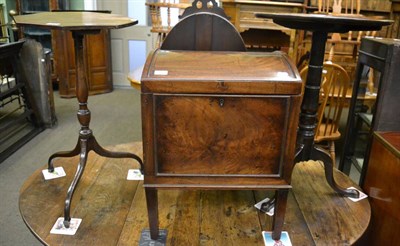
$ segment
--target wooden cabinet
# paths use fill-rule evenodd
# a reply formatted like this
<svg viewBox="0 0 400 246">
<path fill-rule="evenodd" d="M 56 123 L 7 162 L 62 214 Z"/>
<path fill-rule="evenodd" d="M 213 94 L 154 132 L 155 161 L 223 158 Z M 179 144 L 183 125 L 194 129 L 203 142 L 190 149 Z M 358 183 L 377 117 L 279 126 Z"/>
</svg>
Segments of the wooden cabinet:
<svg viewBox="0 0 400 246">
<path fill-rule="evenodd" d="M 151 230 L 154 230 L 157 205 L 157 188 L 204 189 L 266 189 L 275 190 L 278 196 L 274 229 L 277 233 L 281 228 L 285 211 L 287 190 L 291 188 L 290 181 L 293 166 L 297 125 L 300 107 L 301 79 L 295 67 L 284 53 L 231 52 L 167 51 L 156 50 L 147 60 L 142 77 L 142 110 L 145 184 Z"/>
<path fill-rule="evenodd" d="M 109 92 L 113 90 L 111 63 L 110 38 L 110 32 L 107 30 L 102 30 L 100 34 L 86 36 L 85 44 L 87 48 L 85 51 L 85 60 L 84 60 L 88 78 L 89 94 L 96 94 Z M 59 87 L 59 92 L 61 97 L 75 97 L 76 74 L 74 44 L 71 32 L 67 31 L 53 31 L 53 43 L 54 63 L 58 79 Z"/>
<path fill-rule="evenodd" d="M 52 50 L 53 54 L 52 79 L 58 83 L 59 93 L 61 97 L 75 97 L 75 58 L 73 41 L 71 33 L 67 31 L 55 30 L 51 31 L 37 28 L 28 28 L 24 27 L 21 32 L 22 36 L 33 38 L 42 43 L 43 46 Z M 87 67 L 88 74 L 87 74 L 89 90 L 89 94 L 95 94 L 109 92 L 113 90 L 112 72 L 110 36 L 109 31 L 103 31 L 99 34 L 91 35 L 85 40 L 87 48 L 85 52 L 85 67 Z M 17 0 L 17 9 L 19 14 L 26 14 L 45 11 L 63 11 L 69 9 L 69 1 L 45 0 L 32 1 L 30 0 Z"/>
<path fill-rule="evenodd" d="M 368 235 L 368 244 L 373 245 L 391 245 L 400 241 L 400 236 L 399 232 L 400 224 L 400 190 L 398 190 L 400 173 L 400 132 L 375 132 L 373 138 L 371 152 L 365 180 L 363 188 L 369 196 L 372 211 L 370 227 Z"/>
</svg>

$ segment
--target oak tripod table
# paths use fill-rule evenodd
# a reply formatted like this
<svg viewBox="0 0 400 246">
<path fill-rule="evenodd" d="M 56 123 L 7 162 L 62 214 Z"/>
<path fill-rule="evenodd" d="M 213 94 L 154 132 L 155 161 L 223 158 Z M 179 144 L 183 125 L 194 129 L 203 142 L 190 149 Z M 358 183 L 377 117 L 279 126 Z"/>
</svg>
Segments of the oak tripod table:
<svg viewBox="0 0 400 246">
<path fill-rule="evenodd" d="M 324 164 L 326 179 L 330 186 L 337 192 L 345 196 L 352 197 L 359 197 L 358 191 L 351 189 L 347 190 L 339 186 L 335 181 L 333 175 L 333 163 L 328 153 L 322 149 L 314 145 L 316 115 L 318 108 L 318 104 L 326 41 L 329 33 L 343 33 L 351 31 L 376 30 L 380 30 L 383 26 L 390 25 L 393 21 L 370 18 L 362 16 L 331 15 L 327 14 L 310 14 L 300 13 L 296 14 L 284 13 L 257 13 L 256 17 L 272 19 L 277 24 L 290 28 L 311 31 L 312 33 L 312 41 L 310 55 L 309 68 L 305 86 L 304 97 L 301 107 L 301 112 L 299 122 L 299 129 L 297 139 L 297 150 L 295 162 L 313 160 L 322 160 Z"/>
<path fill-rule="evenodd" d="M 86 166 L 88 154 L 91 150 L 102 156 L 112 158 L 133 158 L 139 163 L 142 171 L 142 161 L 137 155 L 126 152 L 111 152 L 101 147 L 96 140 L 91 129 L 89 127 L 91 113 L 87 106 L 88 96 L 88 82 L 87 74 L 85 70 L 84 57 L 85 44 L 84 39 L 86 35 L 97 34 L 103 29 L 116 29 L 136 25 L 139 21 L 129 18 L 111 14 L 92 12 L 84 12 L 68 11 L 66 12 L 45 12 L 27 15 L 15 16 L 15 20 L 18 25 L 27 26 L 32 26 L 42 28 L 64 30 L 70 30 L 73 36 L 75 52 L 76 76 L 76 94 L 79 104 L 79 109 L 77 115 L 81 127 L 79 134 L 78 142 L 74 149 L 70 151 L 63 151 L 55 153 L 49 157 L 48 168 L 50 172 L 54 172 L 53 159 L 60 157 L 70 157 L 80 155 L 80 161 L 76 173 L 68 190 L 64 210 L 64 226 L 68 228 L 71 220 L 70 211 L 72 197 Z"/>
</svg>

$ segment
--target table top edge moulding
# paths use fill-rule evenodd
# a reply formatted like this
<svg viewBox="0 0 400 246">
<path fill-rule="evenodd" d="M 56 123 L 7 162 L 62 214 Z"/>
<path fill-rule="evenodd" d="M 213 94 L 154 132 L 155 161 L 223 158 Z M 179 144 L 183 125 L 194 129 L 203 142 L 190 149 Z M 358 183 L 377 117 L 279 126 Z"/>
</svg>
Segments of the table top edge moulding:
<svg viewBox="0 0 400 246">
<path fill-rule="evenodd" d="M 114 14 L 110 14 L 91 12 L 80 12 L 72 11 L 70 12 L 66 11 L 64 12 L 44 12 L 27 15 L 23 15 L 15 16 L 15 20 L 18 25 L 31 26 L 41 27 L 45 28 L 54 29 L 82 30 L 97 29 L 107 28 L 108 29 L 116 29 L 131 26 L 138 24 L 138 20 Z"/>
<path fill-rule="evenodd" d="M 343 15 L 323 14 L 292 13 L 255 13 L 256 17 L 263 18 L 273 19 L 275 23 L 286 27 L 295 29 L 315 31 L 336 32 L 340 32 L 342 33 L 350 31 L 359 30 L 380 30 L 383 26 L 392 24 L 393 20 L 384 19 L 377 17 L 357 16 L 353 16 L 342 14 Z"/>
</svg>

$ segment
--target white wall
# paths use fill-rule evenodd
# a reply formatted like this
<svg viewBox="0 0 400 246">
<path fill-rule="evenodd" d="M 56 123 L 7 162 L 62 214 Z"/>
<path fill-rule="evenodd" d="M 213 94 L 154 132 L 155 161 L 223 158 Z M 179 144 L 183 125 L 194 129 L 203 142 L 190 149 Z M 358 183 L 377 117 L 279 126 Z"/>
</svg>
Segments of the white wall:
<svg viewBox="0 0 400 246">
<path fill-rule="evenodd" d="M 70 5 L 70 8 L 73 10 L 84 10 L 84 0 L 71 0 L 69 1 Z"/>
<path fill-rule="evenodd" d="M 84 9 L 87 10 L 97 10 L 97 1 L 95 0 L 82 0 L 80 1 L 84 1 Z"/>
</svg>

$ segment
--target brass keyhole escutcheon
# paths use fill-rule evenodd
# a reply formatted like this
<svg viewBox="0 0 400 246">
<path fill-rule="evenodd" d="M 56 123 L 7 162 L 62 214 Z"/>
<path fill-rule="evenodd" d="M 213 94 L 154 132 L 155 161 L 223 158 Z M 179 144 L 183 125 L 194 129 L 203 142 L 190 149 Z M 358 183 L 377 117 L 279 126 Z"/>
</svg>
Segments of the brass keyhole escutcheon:
<svg viewBox="0 0 400 246">
<path fill-rule="evenodd" d="M 224 102 L 225 103 L 223 98 L 219 99 L 219 106 L 222 107 L 224 106 Z"/>
</svg>

